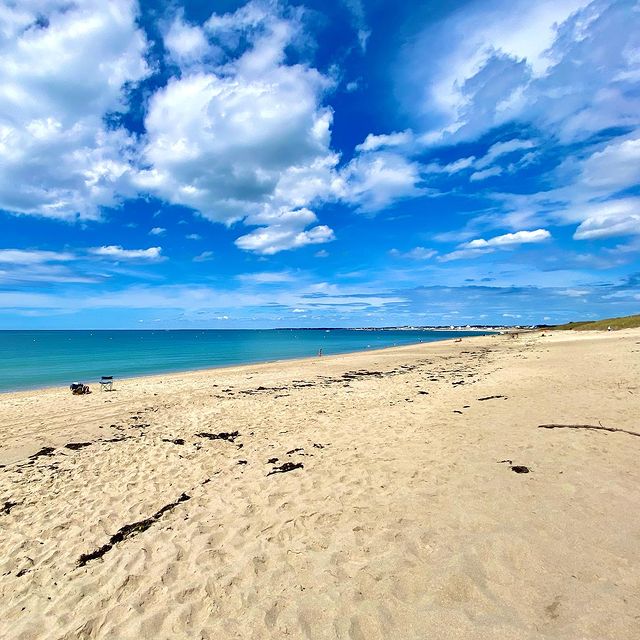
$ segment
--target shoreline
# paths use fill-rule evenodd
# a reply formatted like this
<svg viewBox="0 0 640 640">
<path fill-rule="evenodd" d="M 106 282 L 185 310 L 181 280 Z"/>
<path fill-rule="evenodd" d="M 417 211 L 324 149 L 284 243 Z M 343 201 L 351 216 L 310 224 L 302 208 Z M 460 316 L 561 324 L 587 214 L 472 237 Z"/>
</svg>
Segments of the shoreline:
<svg viewBox="0 0 640 640">
<path fill-rule="evenodd" d="M 336 355 L 123 379 L 117 392 L 74 397 L 64 388 L 0 395 L 0 637 L 10 639 L 159 637 L 273 640 L 284 637 L 332 640 L 441 637 L 444 629 L 452 640 L 502 640 L 508 637 L 554 640 L 585 638 L 636 640 L 640 607 L 636 567 L 640 565 L 640 520 L 628 516 L 640 510 L 637 423 L 640 407 L 640 330 L 608 332 L 477 336 Z M 588 428 L 600 424 L 614 432 Z"/>
<path fill-rule="evenodd" d="M 301 357 L 297 356 L 272 360 L 259 360 L 235 364 L 223 364 L 216 366 L 191 369 L 173 369 L 150 373 L 119 377 L 115 378 L 113 382 L 163 376 L 169 376 L 193 373 L 202 373 L 238 367 L 249 367 L 264 364 L 284 363 L 308 360 L 318 359 L 318 355 Z M 324 359 L 349 355 L 353 354 L 372 353 L 389 349 L 396 349 L 423 344 L 453 342 L 459 338 L 445 338 L 447 339 L 430 340 L 425 342 L 420 340 L 399 345 L 394 345 L 373 349 L 360 349 L 335 353 L 321 356 Z M 92 394 L 99 385 L 97 381 L 70 380 L 64 385 L 47 385 L 0 390 L 0 399 L 6 394 L 23 393 L 59 389 L 63 387 L 67 389 L 71 382 L 81 382 L 92 387 Z M 499 332 L 478 332 L 477 335 L 465 336 L 467 339 L 500 334 Z"/>
</svg>

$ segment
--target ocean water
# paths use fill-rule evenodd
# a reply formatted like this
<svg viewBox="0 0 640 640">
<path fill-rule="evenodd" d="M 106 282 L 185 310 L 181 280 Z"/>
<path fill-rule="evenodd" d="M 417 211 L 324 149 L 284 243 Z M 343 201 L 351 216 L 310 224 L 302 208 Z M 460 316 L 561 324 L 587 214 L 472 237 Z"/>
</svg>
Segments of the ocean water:
<svg viewBox="0 0 640 640">
<path fill-rule="evenodd" d="M 334 329 L 294 330 L 176 330 L 18 331 L 0 331 L 0 391 L 16 390 L 68 384 L 77 381 L 92 385 L 103 375 L 111 375 L 117 378 L 313 356 L 321 349 L 327 355 L 439 340 L 479 334 L 455 331 L 386 331 Z"/>
</svg>

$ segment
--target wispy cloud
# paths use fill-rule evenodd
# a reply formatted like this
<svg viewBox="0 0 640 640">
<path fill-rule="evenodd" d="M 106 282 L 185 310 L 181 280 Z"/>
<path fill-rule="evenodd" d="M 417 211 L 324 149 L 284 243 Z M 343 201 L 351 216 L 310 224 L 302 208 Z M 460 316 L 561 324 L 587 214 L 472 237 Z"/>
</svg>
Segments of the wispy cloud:
<svg viewBox="0 0 640 640">
<path fill-rule="evenodd" d="M 414 260 L 428 260 L 433 257 L 437 255 L 437 251 L 433 249 L 427 248 L 421 246 L 417 246 L 410 250 L 405 252 L 402 252 L 396 249 L 392 249 L 390 252 L 391 255 L 395 257 L 406 258 Z"/>
<path fill-rule="evenodd" d="M 359 45 L 363 53 L 366 52 L 367 43 L 371 33 L 366 21 L 364 6 L 362 0 L 342 0 L 343 4 L 346 6 L 350 13 L 352 22 L 356 32 Z"/>
<path fill-rule="evenodd" d="M 377 150 L 381 148 L 403 146 L 413 141 L 413 133 L 409 130 L 401 132 L 396 132 L 389 134 L 379 134 L 381 135 L 368 134 L 364 142 L 356 146 L 355 150 L 360 152 Z"/>
<path fill-rule="evenodd" d="M 503 169 L 500 167 L 493 167 L 486 169 L 472 173 L 470 177 L 470 181 L 477 181 L 484 180 L 488 178 L 498 176 L 503 173 Z"/>
<path fill-rule="evenodd" d="M 121 246 L 117 245 L 106 245 L 89 249 L 88 252 L 93 255 L 114 260 L 123 261 L 158 261 L 166 259 L 162 254 L 162 248 L 158 246 L 152 247 L 145 249 L 125 249 Z"/>
<path fill-rule="evenodd" d="M 265 272 L 243 273 L 236 276 L 239 281 L 247 283 L 264 284 L 276 284 L 295 281 L 298 277 L 294 274 L 288 271 L 282 271 L 278 272 Z"/>
<path fill-rule="evenodd" d="M 113 309 L 138 310 L 156 319 L 163 310 L 178 313 L 184 321 L 200 322 L 203 317 L 246 317 L 261 308 L 261 316 L 276 324 L 279 316 L 294 313 L 307 316 L 312 323 L 319 318 L 334 318 L 350 326 L 362 324 L 362 318 L 368 317 L 373 324 L 400 324 L 409 319 L 411 323 L 435 324 L 477 322 L 496 322 L 512 317 L 523 323 L 540 322 L 543 315 L 556 321 L 570 320 L 575 312 L 576 301 L 589 300 L 589 309 L 583 312 L 583 317 L 595 317 L 607 313 L 620 314 L 637 307 L 639 292 L 633 283 L 625 282 L 576 287 L 492 285 L 436 285 L 397 289 L 375 289 L 365 286 L 344 288 L 326 282 L 295 287 L 285 282 L 280 289 L 247 291 L 243 286 L 233 290 L 218 289 L 194 284 L 149 287 L 135 286 L 112 292 L 89 290 L 82 297 L 74 293 L 41 293 L 26 291 L 0 291 L 0 308 L 26 314 L 63 313 Z M 477 308 L 480 300 L 482 313 Z"/>
<path fill-rule="evenodd" d="M 439 260 L 443 262 L 467 258 L 471 258 L 493 252 L 496 249 L 503 249 L 525 244 L 529 244 L 543 242 L 551 237 L 550 231 L 544 229 L 536 229 L 538 230 L 528 231 L 524 230 L 513 233 L 509 233 L 497 236 L 487 239 L 478 238 L 462 244 L 454 251 L 439 257 Z"/>
<path fill-rule="evenodd" d="M 86 284 L 103 282 L 105 278 L 97 274 L 84 273 L 79 270 L 73 270 L 64 265 L 45 263 L 32 263 L 28 264 L 17 264 L 10 268 L 5 269 L 0 263 L 0 284 L 7 284 L 34 283 L 53 284 Z"/>
<path fill-rule="evenodd" d="M 597 203 L 581 206 L 581 217 L 584 218 L 573 235 L 576 240 L 588 240 L 628 235 L 640 235 L 640 198 L 627 198 Z"/>
<path fill-rule="evenodd" d="M 213 260 L 215 257 L 214 252 L 210 251 L 204 251 L 198 255 L 193 258 L 194 263 L 195 262 L 207 262 Z"/>
<path fill-rule="evenodd" d="M 0 249 L 0 263 L 27 265 L 47 263 L 48 262 L 67 262 L 75 259 L 75 254 L 68 252 L 60 252 L 37 250 L 11 249 Z"/>
</svg>

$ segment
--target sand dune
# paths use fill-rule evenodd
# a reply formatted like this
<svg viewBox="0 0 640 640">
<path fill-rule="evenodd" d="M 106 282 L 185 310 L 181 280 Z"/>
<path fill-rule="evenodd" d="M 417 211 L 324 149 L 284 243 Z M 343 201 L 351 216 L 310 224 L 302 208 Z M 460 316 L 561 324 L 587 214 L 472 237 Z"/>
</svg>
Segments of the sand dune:
<svg viewBox="0 0 640 640">
<path fill-rule="evenodd" d="M 626 332 L 482 337 L 351 355 L 117 381 L 115 392 L 73 398 L 65 388 L 0 395 L 0 638 L 156 638 L 351 638 L 355 640 L 446 638 L 634 639 L 640 637 L 640 439 L 632 434 L 640 431 L 640 330 Z M 544 424 L 605 425 L 634 433 L 581 429 L 539 429 Z"/>
</svg>

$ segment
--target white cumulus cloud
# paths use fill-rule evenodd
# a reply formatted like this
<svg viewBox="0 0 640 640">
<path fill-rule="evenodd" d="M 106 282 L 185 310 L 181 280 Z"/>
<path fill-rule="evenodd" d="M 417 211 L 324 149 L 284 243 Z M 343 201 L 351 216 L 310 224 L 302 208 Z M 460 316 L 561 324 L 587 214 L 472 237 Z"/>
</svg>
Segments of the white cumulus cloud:
<svg viewBox="0 0 640 640">
<path fill-rule="evenodd" d="M 362 212 L 375 212 L 385 208 L 398 200 L 419 195 L 422 191 L 420 187 L 422 168 L 420 164 L 392 151 L 373 151 L 359 154 L 343 168 L 341 174 L 344 181 L 342 188 L 342 198 L 348 202 L 355 204 Z"/>
<path fill-rule="evenodd" d="M 296 44 L 302 27 L 298 14 L 280 15 L 267 5 L 251 2 L 234 13 L 212 16 L 196 37 L 182 22 L 173 23 L 172 30 L 187 31 L 198 46 L 189 46 L 190 66 L 151 97 L 145 123 L 147 133 L 142 162 L 148 167 L 139 172 L 135 180 L 138 187 L 175 204 L 191 207 L 210 220 L 230 224 L 239 220 L 264 227 L 238 239 L 237 245 L 248 250 L 273 252 L 312 242 L 326 241 L 330 234 L 322 230 L 283 227 L 283 212 L 302 210 L 332 193 L 338 156 L 330 150 L 331 111 L 321 103 L 332 82 L 306 63 L 288 64 L 285 49 Z M 214 64 L 202 48 L 202 36 L 213 49 L 224 47 L 227 57 L 224 64 Z M 250 46 L 234 50 L 234 42 L 245 40 Z M 169 31 L 167 45 L 174 52 L 176 47 Z"/>
<path fill-rule="evenodd" d="M 473 248 L 498 247 L 529 243 L 541 242 L 551 237 L 549 231 L 545 229 L 538 229 L 533 231 L 520 231 L 513 233 L 509 233 L 493 237 L 487 240 L 483 239 L 476 239 L 469 242 L 463 246 Z"/>
<path fill-rule="evenodd" d="M 333 232 L 327 225 L 319 225 L 306 229 L 310 225 L 317 221 L 315 214 L 307 209 L 291 211 L 283 211 L 277 216 L 270 216 L 270 222 L 269 226 L 258 228 L 236 240 L 236 245 L 244 250 L 266 255 L 272 255 L 284 250 L 298 248 L 313 244 L 320 244 L 332 241 L 335 237 Z"/>
<path fill-rule="evenodd" d="M 184 66 L 202 59 L 208 52 L 210 47 L 206 36 L 202 28 L 195 25 L 191 25 L 184 20 L 184 12 L 180 11 L 175 17 L 166 33 L 164 35 L 164 43 L 173 61 L 180 65 Z"/>
<path fill-rule="evenodd" d="M 147 44 L 143 33 L 136 25 L 138 7 L 134 0 L 85 0 L 81 2 L 25 0 L 19 3 L 5 3 L 0 11 L 0 163 L 0 207 L 9 211 L 65 219 L 99 217 L 99 206 L 113 204 L 129 169 L 133 141 L 127 131 L 105 127 L 105 115 L 126 109 L 126 84 L 138 82 L 149 73 L 145 58 Z"/>
</svg>

